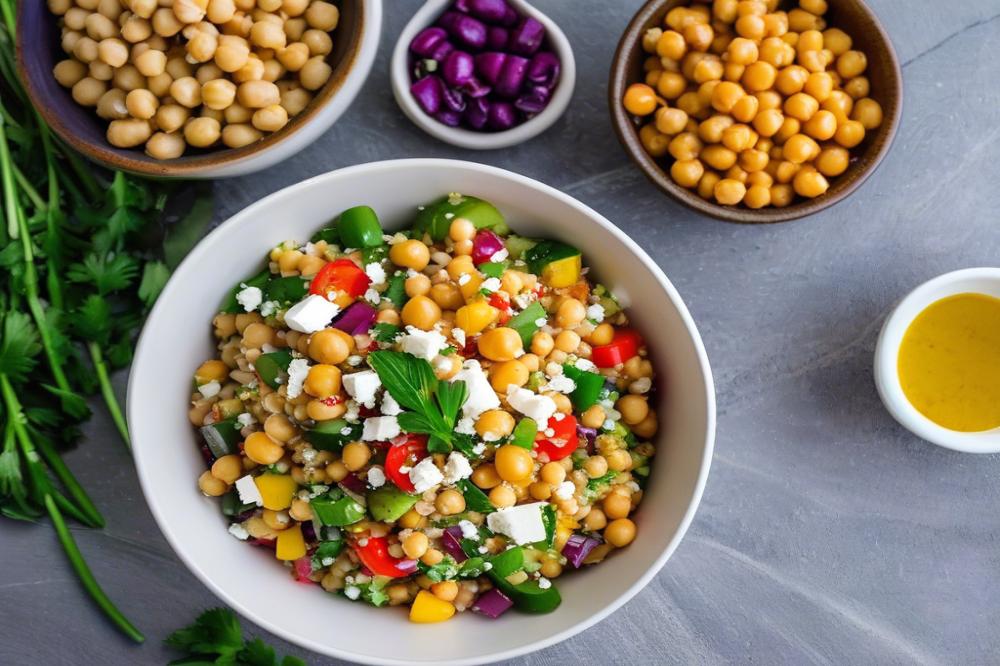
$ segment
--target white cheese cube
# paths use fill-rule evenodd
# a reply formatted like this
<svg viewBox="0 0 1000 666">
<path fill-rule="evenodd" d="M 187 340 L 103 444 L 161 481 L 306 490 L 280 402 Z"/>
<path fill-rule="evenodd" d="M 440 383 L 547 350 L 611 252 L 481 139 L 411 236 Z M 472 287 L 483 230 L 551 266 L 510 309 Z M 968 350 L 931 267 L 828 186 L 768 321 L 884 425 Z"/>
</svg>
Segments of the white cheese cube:
<svg viewBox="0 0 1000 666">
<path fill-rule="evenodd" d="M 510 537 L 516 544 L 521 545 L 542 541 L 547 537 L 542 516 L 542 509 L 547 503 L 542 501 L 530 504 L 520 505 L 499 510 L 486 516 L 488 527 L 494 532 Z"/>
<path fill-rule="evenodd" d="M 556 403 L 549 397 L 536 394 L 529 390 L 511 386 L 508 392 L 508 402 L 513 408 L 532 419 L 541 427 L 548 422 L 549 418 L 557 411 Z"/>
<path fill-rule="evenodd" d="M 241 503 L 246 504 L 254 504 L 261 507 L 263 503 L 263 498 L 252 476 L 246 475 L 236 481 L 235 486 L 239 495 Z"/>
<path fill-rule="evenodd" d="M 385 283 L 386 279 L 386 274 L 381 264 L 375 262 L 365 265 L 365 272 L 371 281 L 372 286 L 376 286 Z"/>
<path fill-rule="evenodd" d="M 341 309 L 321 295 L 311 294 L 304 299 L 287 310 L 285 314 L 285 323 L 293 330 L 308 334 L 316 332 L 326 327 Z"/>
<path fill-rule="evenodd" d="M 370 408 L 374 407 L 377 390 L 381 387 L 381 381 L 376 373 L 371 370 L 364 370 L 364 371 L 343 375 L 343 385 L 346 392 L 358 402 Z"/>
<path fill-rule="evenodd" d="M 415 489 L 415 493 L 423 493 L 444 481 L 444 476 L 434 463 L 432 457 L 428 457 L 423 459 L 409 471 L 409 478 Z"/>
<path fill-rule="evenodd" d="M 217 381 L 214 380 L 199 386 L 198 390 L 204 398 L 209 398 L 213 397 L 219 393 L 221 389 L 221 384 Z"/>
<path fill-rule="evenodd" d="M 399 415 L 403 411 L 399 404 L 391 395 L 387 390 L 383 395 L 381 402 L 381 411 L 383 415 L 389 415 L 394 416 Z"/>
<path fill-rule="evenodd" d="M 386 477 L 382 468 L 378 466 L 373 466 L 368 470 L 367 477 L 367 483 L 373 488 L 378 488 L 384 485 L 386 481 Z"/>
<path fill-rule="evenodd" d="M 443 480 L 446 485 L 452 485 L 463 479 L 470 477 L 473 471 L 467 458 L 461 453 L 453 450 L 449 455 L 444 468 L 444 475 Z"/>
<path fill-rule="evenodd" d="M 567 394 L 572 393 L 576 388 L 575 382 L 570 378 L 562 373 L 552 378 L 546 385 L 542 386 L 540 390 L 547 391 L 552 391 Z"/>
<path fill-rule="evenodd" d="M 250 535 L 248 531 L 239 523 L 234 523 L 229 526 L 228 531 L 231 535 L 240 540 L 246 541 L 245 540 L 249 539 Z"/>
<path fill-rule="evenodd" d="M 462 407 L 462 413 L 464 417 L 474 419 L 487 410 L 494 409 L 500 407 L 500 402 L 479 362 L 475 360 L 468 360 L 463 363 L 462 369 L 449 381 L 464 381 L 467 389 L 467 398 Z"/>
<path fill-rule="evenodd" d="M 362 440 L 367 441 L 387 441 L 399 435 L 401 431 L 396 416 L 382 416 L 380 417 L 366 418 L 363 425 Z"/>
<path fill-rule="evenodd" d="M 430 361 L 434 359 L 447 345 L 447 339 L 437 331 L 424 331 L 411 326 L 407 326 L 405 335 L 399 339 L 401 350 L 414 356 Z"/>
<path fill-rule="evenodd" d="M 307 359 L 293 359 L 290 363 L 288 369 L 288 375 L 289 377 L 286 392 L 288 398 L 293 399 L 297 397 L 301 394 L 303 386 L 309 372 L 309 367 Z"/>
</svg>

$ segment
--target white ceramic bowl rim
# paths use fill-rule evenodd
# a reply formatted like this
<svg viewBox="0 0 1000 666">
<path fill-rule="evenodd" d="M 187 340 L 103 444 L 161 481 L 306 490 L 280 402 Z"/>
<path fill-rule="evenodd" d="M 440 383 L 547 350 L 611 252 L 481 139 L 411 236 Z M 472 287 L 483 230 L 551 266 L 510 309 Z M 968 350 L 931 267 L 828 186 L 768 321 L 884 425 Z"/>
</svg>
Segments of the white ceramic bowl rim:
<svg viewBox="0 0 1000 666">
<path fill-rule="evenodd" d="M 134 456 L 139 480 L 151 511 L 165 537 L 179 557 L 200 580 L 221 599 L 241 614 L 277 636 L 317 652 L 362 663 L 399 665 L 429 663 L 465 666 L 512 658 L 553 645 L 586 629 L 606 617 L 638 593 L 662 567 L 678 546 L 694 516 L 706 483 L 713 453 L 716 421 L 714 385 L 707 355 L 695 324 L 677 291 L 658 267 L 637 244 L 602 216 L 568 195 L 530 178 L 501 169 L 476 163 L 441 159 L 404 159 L 363 164 L 320 175 L 276 192 L 248 207 L 221 224 L 190 252 L 170 280 L 150 314 L 149 323 L 138 342 L 129 383 L 127 413 L 135 433 Z M 302 636 L 274 622 L 261 619 L 254 610 L 236 600 L 219 584 L 209 576 L 185 544 L 195 538 L 189 533 L 183 533 L 170 515 L 168 498 L 158 496 L 153 490 L 155 478 L 163 473 L 153 465 L 153 453 L 145 453 L 157 445 L 157 441 L 144 442 L 142 436 L 155 441 L 146 422 L 139 426 L 150 407 L 138 403 L 153 396 L 147 388 L 148 379 L 137 380 L 146 357 L 163 356 L 149 340 L 154 335 L 147 330 L 172 324 L 167 304 L 177 300 L 180 287 L 177 277 L 212 263 L 213 241 L 232 233 L 242 222 L 251 219 L 277 199 L 291 197 L 321 182 L 394 169 L 424 171 L 448 168 L 468 170 L 481 180 L 493 179 L 530 188 L 576 210 L 620 241 L 656 282 L 674 306 L 694 352 L 693 361 L 704 383 L 704 395 L 695 398 L 703 401 L 705 412 L 704 443 L 692 489 L 672 537 L 633 583 L 619 592 L 601 609 L 562 630 L 535 641 L 504 650 L 464 658 L 442 659 L 430 663 L 424 659 L 379 659 L 353 651 L 349 646 L 332 646 Z"/>
<path fill-rule="evenodd" d="M 507 0 L 520 14 L 533 17 L 545 26 L 548 40 L 561 60 L 560 79 L 546 108 L 539 114 L 518 126 L 499 132 L 478 132 L 462 128 L 452 128 L 427 115 L 410 93 L 411 80 L 408 63 L 408 47 L 413 38 L 422 30 L 430 25 L 454 0 L 427 0 L 406 25 L 396 42 L 391 59 L 391 80 L 394 96 L 402 111 L 423 130 L 438 139 L 460 147 L 478 150 L 505 148 L 527 141 L 549 128 L 564 113 L 570 102 L 575 84 L 576 74 L 575 60 L 569 40 L 555 22 L 525 0 Z"/>
<path fill-rule="evenodd" d="M 874 369 L 876 385 L 881 398 L 891 415 L 903 426 L 918 436 L 934 444 L 961 452 L 978 453 L 1000 453 L 1000 428 L 981 432 L 959 432 L 942 427 L 919 412 L 906 397 L 901 386 L 897 367 L 899 350 L 905 332 L 916 316 L 934 302 L 952 295 L 966 293 L 982 293 L 1000 298 L 1000 267 L 977 267 L 949 272 L 923 283 L 903 298 L 889 315 L 881 331 L 875 351 Z"/>
</svg>

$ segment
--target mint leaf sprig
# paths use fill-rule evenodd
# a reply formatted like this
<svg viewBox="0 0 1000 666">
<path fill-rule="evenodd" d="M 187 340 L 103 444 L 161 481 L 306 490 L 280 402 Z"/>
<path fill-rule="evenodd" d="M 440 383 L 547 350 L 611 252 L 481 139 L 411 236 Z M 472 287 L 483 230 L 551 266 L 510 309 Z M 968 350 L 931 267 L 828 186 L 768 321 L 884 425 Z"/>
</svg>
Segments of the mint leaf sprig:
<svg viewBox="0 0 1000 666">
<path fill-rule="evenodd" d="M 467 388 L 464 381 L 445 382 L 437 379 L 431 366 L 427 361 L 404 352 L 388 351 L 375 351 L 368 355 L 368 361 L 379 377 L 383 385 L 397 403 L 408 410 L 398 415 L 398 423 L 404 432 L 428 434 L 428 451 L 432 453 L 446 453 L 452 450 L 456 435 L 454 431 L 460 408 L 467 398 Z"/>
</svg>

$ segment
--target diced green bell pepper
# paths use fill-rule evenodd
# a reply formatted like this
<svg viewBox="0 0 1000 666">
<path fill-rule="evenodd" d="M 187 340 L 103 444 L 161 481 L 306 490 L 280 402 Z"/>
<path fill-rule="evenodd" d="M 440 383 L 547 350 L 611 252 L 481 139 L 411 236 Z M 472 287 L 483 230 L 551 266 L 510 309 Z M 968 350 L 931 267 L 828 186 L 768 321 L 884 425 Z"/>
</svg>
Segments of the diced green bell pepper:
<svg viewBox="0 0 1000 666">
<path fill-rule="evenodd" d="M 240 432 L 241 428 L 235 417 L 201 427 L 200 432 L 212 454 L 217 458 L 236 453 L 238 443 L 241 439 Z"/>
<path fill-rule="evenodd" d="M 597 373 L 582 370 L 571 364 L 564 364 L 563 369 L 565 375 L 574 381 L 576 387 L 570 395 L 571 401 L 575 409 L 579 412 L 583 412 L 595 404 L 599 399 L 605 383 L 605 377 Z"/>
<path fill-rule="evenodd" d="M 245 504 L 241 502 L 237 489 L 232 489 L 222 497 L 221 507 L 224 515 L 232 517 L 240 514 L 251 509 L 255 509 L 257 505 L 254 503 Z"/>
<path fill-rule="evenodd" d="M 503 551 L 489 559 L 492 566 L 490 570 L 490 575 L 496 578 L 503 579 L 510 575 L 522 570 L 524 566 L 524 549 L 520 547 L 514 547 Z"/>
<path fill-rule="evenodd" d="M 510 444 L 524 448 L 529 450 L 533 449 L 538 430 L 537 424 L 532 418 L 525 417 L 518 422 L 513 431 Z"/>
<path fill-rule="evenodd" d="M 543 306 L 537 301 L 533 301 L 523 310 L 508 321 L 506 326 L 515 330 L 520 336 L 525 347 L 529 347 L 533 336 L 539 327 L 536 322 L 541 319 L 547 320 L 547 314 Z"/>
<path fill-rule="evenodd" d="M 355 423 L 350 423 L 343 419 L 337 419 L 328 421 L 319 422 L 313 429 L 305 431 L 304 437 L 315 449 L 339 452 L 347 442 L 355 441 L 360 437 L 362 430 L 361 424 Z"/>
<path fill-rule="evenodd" d="M 485 493 L 465 478 L 456 484 L 458 488 L 462 491 L 466 504 L 468 510 L 484 514 L 494 512 L 495 508 Z"/>
<path fill-rule="evenodd" d="M 333 226 L 323 228 L 318 231 L 310 238 L 310 242 L 315 243 L 323 241 L 331 245 L 341 245 L 341 239 L 339 227 Z"/>
<path fill-rule="evenodd" d="M 271 388 L 275 390 L 279 389 L 281 376 L 286 373 L 292 360 L 292 354 L 284 349 L 260 355 L 254 365 L 255 370 L 262 381 Z"/>
<path fill-rule="evenodd" d="M 486 262 L 481 264 L 477 267 L 480 272 L 487 277 L 500 278 L 509 265 L 507 261 L 502 261 L 500 262 Z"/>
<path fill-rule="evenodd" d="M 330 564 L 323 564 L 324 561 L 329 560 L 336 559 L 342 551 L 345 543 L 343 539 L 327 541 L 321 542 L 312 556 L 312 563 L 314 569 L 322 568 Z"/>
<path fill-rule="evenodd" d="M 365 517 L 365 509 L 361 504 L 350 497 L 345 496 L 338 499 L 330 495 L 324 495 L 312 499 L 310 503 L 314 516 L 325 526 L 343 527 L 356 523 Z"/>
<path fill-rule="evenodd" d="M 530 580 L 514 586 L 503 578 L 493 575 L 493 571 L 489 571 L 490 575 L 498 589 L 506 595 L 513 601 L 515 608 L 524 612 L 536 614 L 548 613 L 556 609 L 561 604 L 561 596 L 554 584 L 542 590 L 537 580 Z"/>
<path fill-rule="evenodd" d="M 334 222 L 339 231 L 342 244 L 348 248 L 360 249 L 371 248 L 383 245 L 383 231 L 375 211 L 371 207 L 362 205 L 350 208 L 342 212 Z"/>
<path fill-rule="evenodd" d="M 419 500 L 419 496 L 408 494 L 392 485 L 385 485 L 367 493 L 367 505 L 370 513 L 374 519 L 383 522 L 392 522 L 397 520 L 411 508 Z"/>
<path fill-rule="evenodd" d="M 448 195 L 437 201 L 424 207 L 417 215 L 413 228 L 415 238 L 419 238 L 423 233 L 429 234 L 433 240 L 440 241 L 446 238 L 453 219 L 465 219 L 473 223 L 476 229 L 489 229 L 499 235 L 506 235 L 510 230 L 499 210 L 489 202 L 472 196 Z"/>
</svg>

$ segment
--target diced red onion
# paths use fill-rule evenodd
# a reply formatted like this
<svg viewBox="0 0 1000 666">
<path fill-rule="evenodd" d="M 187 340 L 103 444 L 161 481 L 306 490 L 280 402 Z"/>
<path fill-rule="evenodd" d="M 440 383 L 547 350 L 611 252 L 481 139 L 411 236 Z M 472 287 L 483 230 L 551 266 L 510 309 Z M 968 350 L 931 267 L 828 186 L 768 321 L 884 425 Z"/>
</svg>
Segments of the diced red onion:
<svg viewBox="0 0 1000 666">
<path fill-rule="evenodd" d="M 417 560 L 407 559 L 402 559 L 395 562 L 397 569 L 406 574 L 411 574 L 417 571 Z"/>
<path fill-rule="evenodd" d="M 309 583 L 314 583 L 309 577 L 312 572 L 312 565 L 311 558 L 307 555 L 295 560 L 293 566 L 296 580 L 300 582 Z"/>
<path fill-rule="evenodd" d="M 461 123 L 462 115 L 461 111 L 457 111 L 447 108 L 443 108 L 433 117 L 438 120 L 438 121 L 450 127 L 458 127 Z"/>
<path fill-rule="evenodd" d="M 583 561 L 587 556 L 600 542 L 595 538 L 579 534 L 572 534 L 567 541 L 561 552 L 573 566 L 575 568 L 579 568 L 583 565 Z"/>
<path fill-rule="evenodd" d="M 476 55 L 474 59 L 476 72 L 487 82 L 491 85 L 495 85 L 499 78 L 505 62 L 507 58 L 507 54 L 500 52 L 487 52 Z"/>
<path fill-rule="evenodd" d="M 487 37 L 487 28 L 482 22 L 470 16 L 454 12 L 446 12 L 439 21 L 440 25 L 446 29 L 454 38 L 466 46 L 475 49 L 480 49 L 485 46 Z"/>
<path fill-rule="evenodd" d="M 276 539 L 269 539 L 253 538 L 246 541 L 251 545 L 264 548 L 275 550 L 276 546 Z"/>
<path fill-rule="evenodd" d="M 492 87 L 484 84 L 474 77 L 462 88 L 462 89 L 466 96 L 472 98 L 480 98 L 489 95 L 492 90 Z"/>
<path fill-rule="evenodd" d="M 469 0 L 468 5 L 468 11 L 474 16 L 484 21 L 492 23 L 500 22 L 506 17 L 509 7 L 505 0 Z"/>
<path fill-rule="evenodd" d="M 496 131 L 501 131 L 512 128 L 517 120 L 517 114 L 512 104 L 498 101 L 491 104 L 487 114 L 487 125 L 492 129 Z"/>
<path fill-rule="evenodd" d="M 491 261 L 492 256 L 501 250 L 505 247 L 503 240 L 493 232 L 487 229 L 479 230 L 473 240 L 472 256 L 473 262 L 476 266 Z"/>
<path fill-rule="evenodd" d="M 471 79 L 474 73 L 475 67 L 475 62 L 472 55 L 462 51 L 456 50 L 450 53 L 444 61 L 442 68 L 442 75 L 446 83 L 450 86 L 455 87 L 463 85 Z"/>
<path fill-rule="evenodd" d="M 511 34 L 507 49 L 511 52 L 526 55 L 532 55 L 540 48 L 545 36 L 545 28 L 540 22 L 531 17 L 524 17 L 514 29 Z"/>
<path fill-rule="evenodd" d="M 423 110 L 427 113 L 432 115 L 438 112 L 442 106 L 443 86 L 441 79 L 434 75 L 429 75 L 419 80 L 411 85 L 411 93 Z"/>
<path fill-rule="evenodd" d="M 586 439 L 589 445 L 594 444 L 597 434 L 597 429 L 588 427 L 577 424 L 576 431 L 577 429 L 577 435 Z"/>
<path fill-rule="evenodd" d="M 513 601 L 497 588 L 492 588 L 480 596 L 473 604 L 472 610 L 494 619 L 499 617 L 513 606 Z"/>
<path fill-rule="evenodd" d="M 356 301 L 349 306 L 333 320 L 332 326 L 351 335 L 356 335 L 368 332 L 374 323 L 377 316 L 376 309 L 364 301 Z"/>
<path fill-rule="evenodd" d="M 464 111 L 466 104 L 463 94 L 460 90 L 456 89 L 446 88 L 444 91 L 443 100 L 445 104 L 445 108 L 442 111 L 446 110 L 454 112 L 459 114 Z"/>
<path fill-rule="evenodd" d="M 316 527 L 312 521 L 306 521 L 308 522 L 301 523 L 303 536 L 306 542 L 312 542 L 317 540 Z"/>
<path fill-rule="evenodd" d="M 429 57 L 440 44 L 447 41 L 447 33 L 442 27 L 431 26 L 423 30 L 411 41 L 410 50 L 417 55 L 424 57 Z"/>
<path fill-rule="evenodd" d="M 489 104 L 484 97 L 477 97 L 469 100 L 463 117 L 467 125 L 473 129 L 480 130 L 484 128 L 487 122 L 487 116 Z"/>
<path fill-rule="evenodd" d="M 509 32 L 506 28 L 499 26 L 491 26 L 488 28 L 486 48 L 493 50 L 499 50 L 505 48 L 509 38 Z"/>
<path fill-rule="evenodd" d="M 340 488 L 352 494 L 352 496 L 357 495 L 363 498 L 367 491 L 367 485 L 365 481 L 361 479 L 358 475 L 352 472 L 343 478 L 339 483 Z"/>
<path fill-rule="evenodd" d="M 452 526 L 445 529 L 441 537 L 442 546 L 456 561 L 460 563 L 468 559 L 461 547 L 461 540 L 463 536 L 460 526 Z"/>
<path fill-rule="evenodd" d="M 532 58 L 527 71 L 527 80 L 533 83 L 552 89 L 559 77 L 560 71 L 560 62 L 557 56 L 553 53 L 547 51 L 536 53 Z"/>
<path fill-rule="evenodd" d="M 514 98 L 518 96 L 525 78 L 529 61 L 525 58 L 514 55 L 508 55 L 505 60 L 499 77 L 494 87 L 495 92 L 504 97 Z"/>
</svg>

